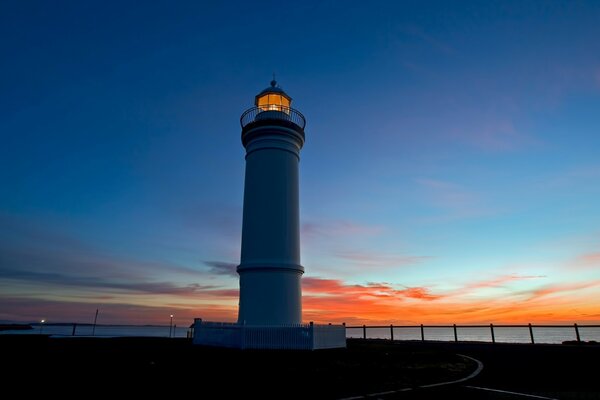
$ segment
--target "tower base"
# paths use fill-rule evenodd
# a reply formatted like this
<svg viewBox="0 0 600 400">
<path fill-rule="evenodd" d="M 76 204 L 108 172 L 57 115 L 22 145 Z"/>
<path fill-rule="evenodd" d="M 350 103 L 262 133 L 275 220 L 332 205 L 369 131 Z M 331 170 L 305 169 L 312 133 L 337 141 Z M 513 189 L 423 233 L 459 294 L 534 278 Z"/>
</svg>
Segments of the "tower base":
<svg viewBox="0 0 600 400">
<path fill-rule="evenodd" d="M 246 349 L 271 349 L 294 350 L 311 350 L 333 348 L 346 348 L 346 338 L 345 325 L 316 325 L 312 323 L 308 324 L 262 326 L 243 325 L 236 323 L 205 322 L 198 318 L 194 320 L 193 343 L 197 345 Z"/>
</svg>

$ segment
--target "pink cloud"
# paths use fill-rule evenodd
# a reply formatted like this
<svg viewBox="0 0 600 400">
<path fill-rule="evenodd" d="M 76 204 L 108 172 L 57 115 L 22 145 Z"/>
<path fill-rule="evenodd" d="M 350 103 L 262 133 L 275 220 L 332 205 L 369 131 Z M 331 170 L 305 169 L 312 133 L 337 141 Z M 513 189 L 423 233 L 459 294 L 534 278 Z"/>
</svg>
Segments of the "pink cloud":
<svg viewBox="0 0 600 400">
<path fill-rule="evenodd" d="M 340 280 L 334 279 L 326 279 L 315 277 L 305 277 L 303 281 L 303 306 L 305 319 L 324 322 L 331 321 L 347 322 L 368 320 L 377 321 L 388 320 L 396 315 L 406 315 L 408 309 L 419 308 L 418 304 L 429 303 L 444 296 L 432 294 L 428 288 L 422 287 L 408 287 L 400 290 L 388 283 L 370 283 L 362 285 L 354 284 L 347 284 Z"/>
<path fill-rule="evenodd" d="M 591 280 L 591 281 L 572 283 L 558 284 L 546 285 L 539 288 L 531 291 L 531 295 L 530 300 L 536 300 L 541 297 L 550 296 L 592 288 L 600 286 L 600 280 Z"/>
<path fill-rule="evenodd" d="M 436 300 L 444 297 L 440 295 L 435 295 L 431 294 L 429 289 L 424 287 L 412 287 L 397 292 L 402 293 L 406 297 L 414 299 L 427 300 Z"/>
<path fill-rule="evenodd" d="M 600 266 L 600 252 L 596 252 L 590 253 L 583 254 L 577 257 L 574 261 L 574 265 L 577 266 L 587 268 L 592 267 L 596 267 Z"/>
<path fill-rule="evenodd" d="M 200 296 L 196 296 L 197 299 L 205 298 L 210 297 L 221 299 L 238 299 L 239 295 L 239 289 L 215 289 L 211 290 L 206 290 L 201 293 Z"/>
<path fill-rule="evenodd" d="M 461 289 L 461 292 L 465 293 L 484 288 L 490 288 L 503 287 L 512 282 L 526 280 L 545 278 L 545 276 L 541 275 L 527 275 L 509 274 L 507 275 L 503 275 L 488 279 L 474 282 L 468 284 Z"/>
<path fill-rule="evenodd" d="M 335 279 L 326 279 L 314 277 L 307 277 L 302 279 L 304 291 L 313 295 L 340 296 L 348 296 L 356 298 L 356 296 L 365 296 L 371 298 L 394 298 L 400 300 L 406 298 L 424 300 L 435 300 L 441 298 L 441 295 L 432 295 L 427 287 L 408 287 L 404 289 L 397 289 L 391 284 L 382 282 L 368 283 L 364 285 L 352 284 L 345 284 L 343 281 Z"/>
</svg>

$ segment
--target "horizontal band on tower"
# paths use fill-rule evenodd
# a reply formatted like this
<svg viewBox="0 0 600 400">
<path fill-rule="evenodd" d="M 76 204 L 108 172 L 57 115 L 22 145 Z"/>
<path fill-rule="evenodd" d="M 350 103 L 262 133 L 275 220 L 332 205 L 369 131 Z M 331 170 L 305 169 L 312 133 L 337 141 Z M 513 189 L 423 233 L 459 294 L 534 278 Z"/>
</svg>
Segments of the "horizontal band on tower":
<svg viewBox="0 0 600 400">
<path fill-rule="evenodd" d="M 276 135 L 284 139 L 293 140 L 301 149 L 305 141 L 304 131 L 292 126 L 286 126 L 274 125 L 271 123 L 266 123 L 262 124 L 254 124 L 243 129 L 241 135 L 242 143 L 246 148 L 250 142 L 260 137 L 267 136 Z"/>
<path fill-rule="evenodd" d="M 298 264 L 272 263 L 244 263 L 237 266 L 237 272 L 254 271 L 260 270 L 274 272 L 277 270 L 286 270 L 295 272 L 304 273 L 304 266 Z"/>
<path fill-rule="evenodd" d="M 287 137 L 283 138 L 279 136 L 275 135 L 270 135 L 266 136 L 262 136 L 253 140 L 246 147 L 246 159 L 251 154 L 257 151 L 264 150 L 272 149 L 286 151 L 292 153 L 299 161 L 300 157 L 300 148 L 295 140 L 291 140 Z"/>
</svg>

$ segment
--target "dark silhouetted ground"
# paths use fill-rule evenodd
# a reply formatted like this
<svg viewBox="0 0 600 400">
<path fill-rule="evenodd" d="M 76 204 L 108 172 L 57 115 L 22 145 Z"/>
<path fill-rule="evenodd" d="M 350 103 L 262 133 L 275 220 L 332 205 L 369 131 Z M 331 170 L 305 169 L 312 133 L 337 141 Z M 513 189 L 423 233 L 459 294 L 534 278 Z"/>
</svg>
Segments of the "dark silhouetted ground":
<svg viewBox="0 0 600 400">
<path fill-rule="evenodd" d="M 28 390 L 47 392 L 63 392 L 76 385 L 82 385 L 95 393 L 99 391 L 120 393 L 124 391 L 156 393 L 164 390 L 172 394 L 194 394 L 203 398 L 235 398 L 242 388 L 252 398 L 333 398 L 362 393 L 458 378 L 474 370 L 475 364 L 444 350 L 433 350 L 423 347 L 413 349 L 392 345 L 388 342 L 350 342 L 348 349 L 339 349 L 315 351 L 245 351 L 194 346 L 187 339 L 139 338 L 49 338 L 43 335 L 0 335 L 0 350 L 3 355 L 2 361 L 12 376 L 8 381 L 21 380 L 36 383 L 28 386 Z"/>
<path fill-rule="evenodd" d="M 472 386 L 566 399 L 600 399 L 600 346 L 491 344 L 485 343 L 401 342 L 349 340 L 348 349 L 313 351 L 245 351 L 194 346 L 186 339 L 149 338 L 49 338 L 43 335 L 2 335 L 0 339 L 0 349 L 4 386 L 20 388 L 26 396 L 60 393 L 63 398 L 88 397 L 95 395 L 118 398 L 136 396 L 170 397 L 189 396 L 194 399 L 231 398 L 340 398 L 457 379 L 469 375 L 477 366 L 456 354 L 466 354 L 484 362 L 483 372 L 471 381 L 435 389 L 417 389 L 413 391 L 373 397 L 418 399 L 431 398 L 491 399 L 524 398 L 519 396 L 468 388 Z"/>
</svg>

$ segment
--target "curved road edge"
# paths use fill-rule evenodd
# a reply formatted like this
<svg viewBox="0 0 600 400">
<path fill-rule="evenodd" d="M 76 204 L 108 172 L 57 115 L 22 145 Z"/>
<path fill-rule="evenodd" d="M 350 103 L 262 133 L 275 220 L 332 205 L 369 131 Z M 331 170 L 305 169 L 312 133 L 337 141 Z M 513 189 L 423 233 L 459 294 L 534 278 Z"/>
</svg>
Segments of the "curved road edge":
<svg viewBox="0 0 600 400">
<path fill-rule="evenodd" d="M 482 362 L 472 357 L 466 355 L 460 354 L 456 354 L 459 356 L 470 360 L 476 362 L 477 366 L 476 370 L 472 373 L 466 377 L 457 380 L 445 382 L 431 384 L 419 386 L 419 388 L 426 388 L 435 387 L 453 384 L 461 383 L 474 378 L 483 370 L 484 366 Z"/>
<path fill-rule="evenodd" d="M 474 378 L 480 374 L 484 367 L 482 362 L 472 357 L 466 355 L 460 354 L 456 354 L 459 356 L 469 360 L 473 361 L 477 364 L 477 368 L 472 373 L 465 377 L 457 380 L 423 385 L 415 387 L 403 388 L 400 389 L 362 395 L 343 398 L 338 400 L 354 400 L 374 397 L 388 395 L 396 393 L 411 391 L 415 389 L 438 387 L 447 385 L 451 385 L 461 383 L 470 380 Z"/>
</svg>

